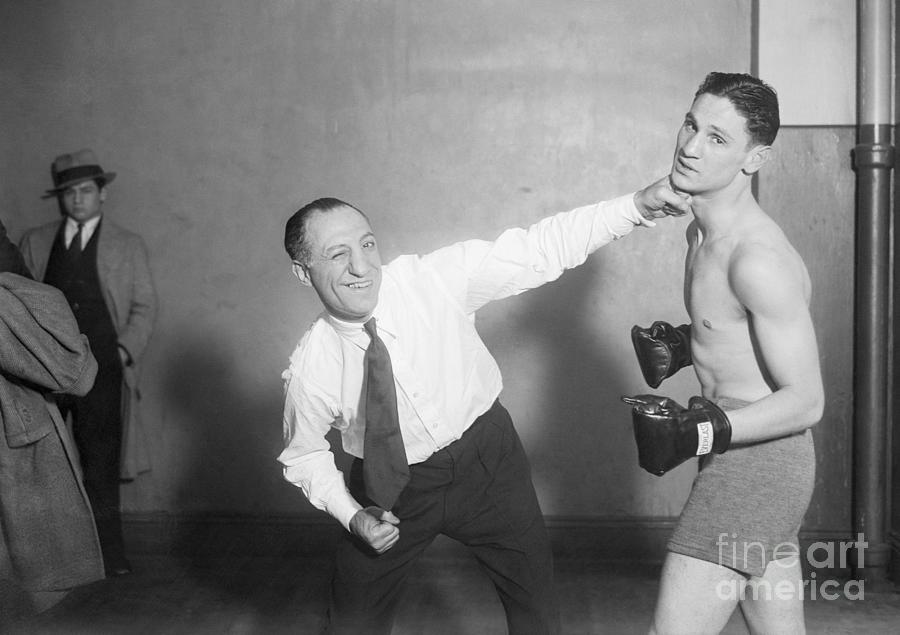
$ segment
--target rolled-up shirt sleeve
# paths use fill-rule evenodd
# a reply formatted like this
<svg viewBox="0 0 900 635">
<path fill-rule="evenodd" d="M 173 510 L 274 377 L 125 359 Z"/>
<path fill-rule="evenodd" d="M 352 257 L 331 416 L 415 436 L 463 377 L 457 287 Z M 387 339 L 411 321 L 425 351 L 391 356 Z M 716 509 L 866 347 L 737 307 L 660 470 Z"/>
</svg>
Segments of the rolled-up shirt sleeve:
<svg viewBox="0 0 900 635">
<path fill-rule="evenodd" d="M 324 390 L 319 390 L 315 383 L 308 378 L 301 382 L 289 368 L 284 374 L 285 388 L 285 401 L 283 419 L 283 428 L 285 448 L 277 459 L 283 466 L 285 479 L 300 488 L 313 506 L 330 514 L 349 531 L 350 520 L 362 507 L 352 496 L 346 486 L 342 472 L 337 469 L 326 435 L 339 415 L 337 405 L 329 403 Z"/>
<path fill-rule="evenodd" d="M 566 270 L 584 263 L 588 256 L 601 247 L 630 233 L 640 222 L 640 214 L 633 201 L 633 193 L 608 201 L 581 207 L 545 218 L 527 228 L 506 229 L 495 241 L 469 240 L 436 251 L 424 257 L 442 275 L 447 286 L 470 314 L 489 302 L 518 294 L 557 279 Z"/>
</svg>

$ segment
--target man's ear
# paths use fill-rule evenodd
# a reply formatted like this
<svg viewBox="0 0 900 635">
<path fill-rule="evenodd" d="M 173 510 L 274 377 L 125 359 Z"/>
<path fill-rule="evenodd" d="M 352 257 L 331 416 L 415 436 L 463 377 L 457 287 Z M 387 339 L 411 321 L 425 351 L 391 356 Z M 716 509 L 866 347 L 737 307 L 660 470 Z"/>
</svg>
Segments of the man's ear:
<svg viewBox="0 0 900 635">
<path fill-rule="evenodd" d="M 771 146 L 767 145 L 757 145 L 750 153 L 746 161 L 743 170 L 745 174 L 752 175 L 759 171 L 762 166 L 769 160 L 771 153 Z"/>
<path fill-rule="evenodd" d="M 107 191 L 105 185 L 104 187 L 100 188 L 99 193 L 99 199 L 101 202 L 105 202 Z"/>
<path fill-rule="evenodd" d="M 292 263 L 292 272 L 304 286 L 312 286 L 311 280 L 309 274 L 307 267 L 295 260 Z"/>
</svg>

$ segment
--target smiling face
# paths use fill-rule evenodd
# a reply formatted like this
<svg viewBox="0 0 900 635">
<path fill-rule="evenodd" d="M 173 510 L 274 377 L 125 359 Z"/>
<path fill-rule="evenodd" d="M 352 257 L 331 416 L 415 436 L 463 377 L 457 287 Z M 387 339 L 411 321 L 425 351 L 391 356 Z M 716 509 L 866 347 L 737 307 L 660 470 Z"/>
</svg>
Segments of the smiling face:
<svg viewBox="0 0 900 635">
<path fill-rule="evenodd" d="M 335 317 L 349 322 L 363 322 L 370 316 L 376 307 L 381 281 L 381 259 L 372 229 L 364 216 L 351 207 L 341 206 L 328 211 L 317 211 L 307 219 L 306 236 L 309 256 L 308 263 L 293 262 L 293 272 L 303 284 L 313 287 L 328 312 Z"/>
<path fill-rule="evenodd" d="M 671 175 L 671 181 L 674 188 L 692 195 L 700 195 L 717 192 L 728 187 L 742 174 L 750 176 L 760 168 L 768 157 L 769 146 L 752 143 L 744 118 L 727 98 L 705 93 L 695 99 L 690 110 L 686 115 L 678 134 Z"/>
</svg>

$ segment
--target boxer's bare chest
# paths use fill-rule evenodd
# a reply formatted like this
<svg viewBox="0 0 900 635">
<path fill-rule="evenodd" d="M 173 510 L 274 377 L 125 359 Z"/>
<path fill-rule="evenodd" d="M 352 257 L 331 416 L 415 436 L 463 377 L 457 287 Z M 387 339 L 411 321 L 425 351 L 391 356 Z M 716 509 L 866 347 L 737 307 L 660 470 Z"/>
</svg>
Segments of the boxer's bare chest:
<svg viewBox="0 0 900 635">
<path fill-rule="evenodd" d="M 695 334 L 701 337 L 705 334 L 711 335 L 728 333 L 732 328 L 743 327 L 746 320 L 745 311 L 733 293 L 729 279 L 729 265 L 734 247 L 733 242 L 726 240 L 705 240 L 698 235 L 691 238 L 685 265 L 684 290 L 686 307 L 692 319 Z"/>
</svg>

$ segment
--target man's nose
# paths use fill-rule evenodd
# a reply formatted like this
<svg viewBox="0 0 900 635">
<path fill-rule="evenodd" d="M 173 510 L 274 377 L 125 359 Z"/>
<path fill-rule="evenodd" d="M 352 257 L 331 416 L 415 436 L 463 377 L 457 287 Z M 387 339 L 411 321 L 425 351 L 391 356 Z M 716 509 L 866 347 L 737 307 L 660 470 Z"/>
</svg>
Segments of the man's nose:
<svg viewBox="0 0 900 635">
<path fill-rule="evenodd" d="M 354 275 L 361 275 L 367 272 L 369 268 L 369 264 L 368 260 L 362 252 L 354 251 L 356 252 L 351 253 L 349 264 L 350 270 Z"/>
<path fill-rule="evenodd" d="M 699 135 L 695 134 L 689 137 L 682 146 L 682 152 L 686 155 L 695 157 L 699 155 L 701 144 L 700 145 Z"/>
</svg>

